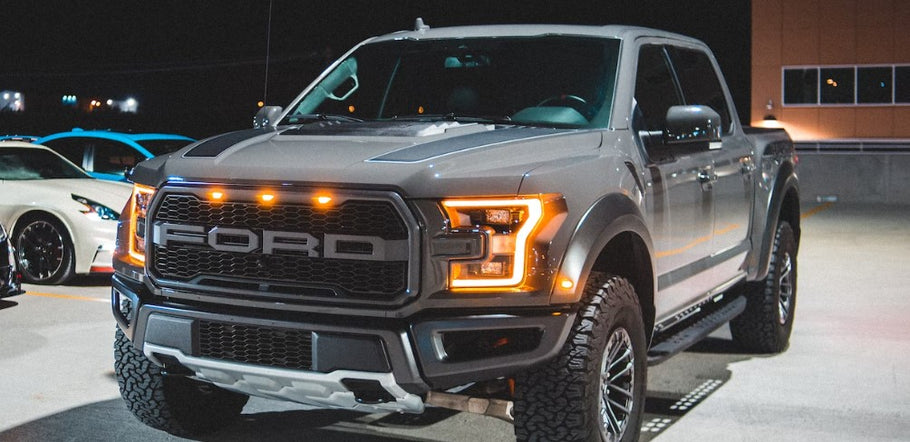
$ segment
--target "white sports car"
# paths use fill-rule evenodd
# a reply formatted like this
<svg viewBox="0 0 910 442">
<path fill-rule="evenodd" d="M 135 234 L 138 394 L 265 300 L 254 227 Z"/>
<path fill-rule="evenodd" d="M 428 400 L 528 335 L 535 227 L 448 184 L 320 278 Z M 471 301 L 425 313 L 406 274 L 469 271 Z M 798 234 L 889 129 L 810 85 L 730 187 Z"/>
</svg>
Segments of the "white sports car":
<svg viewBox="0 0 910 442">
<path fill-rule="evenodd" d="M 131 187 L 125 183 L 104 181 L 92 178 L 79 168 L 58 154 L 43 146 L 15 141 L 0 142 L 0 223 L 7 227 L 24 282 L 42 284 L 61 284 L 74 275 L 96 272 L 112 272 L 112 256 L 115 245 L 116 229 L 121 209 L 131 194 Z"/>
</svg>

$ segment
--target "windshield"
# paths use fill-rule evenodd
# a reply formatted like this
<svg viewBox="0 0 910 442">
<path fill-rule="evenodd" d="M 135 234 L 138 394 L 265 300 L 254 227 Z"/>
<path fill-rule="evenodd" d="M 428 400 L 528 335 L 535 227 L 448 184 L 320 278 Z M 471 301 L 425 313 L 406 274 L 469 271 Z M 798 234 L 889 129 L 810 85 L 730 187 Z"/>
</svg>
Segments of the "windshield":
<svg viewBox="0 0 910 442">
<path fill-rule="evenodd" d="M 90 178 L 86 173 L 60 156 L 46 149 L 6 147 L 0 149 L 0 180 L 33 180 L 67 178 Z"/>
<path fill-rule="evenodd" d="M 176 151 L 192 142 L 192 140 L 176 139 L 147 139 L 145 140 L 136 140 L 136 142 L 155 156 L 158 156 Z"/>
<path fill-rule="evenodd" d="M 619 41 L 611 39 L 558 36 L 541 37 L 464 39 L 417 41 L 408 40 L 392 41 L 364 45 L 339 64 L 296 104 L 283 123 L 294 124 L 316 117 L 343 116 L 366 120 L 416 119 L 421 120 L 447 119 L 504 122 L 561 127 L 606 127 L 612 102 Z"/>
</svg>

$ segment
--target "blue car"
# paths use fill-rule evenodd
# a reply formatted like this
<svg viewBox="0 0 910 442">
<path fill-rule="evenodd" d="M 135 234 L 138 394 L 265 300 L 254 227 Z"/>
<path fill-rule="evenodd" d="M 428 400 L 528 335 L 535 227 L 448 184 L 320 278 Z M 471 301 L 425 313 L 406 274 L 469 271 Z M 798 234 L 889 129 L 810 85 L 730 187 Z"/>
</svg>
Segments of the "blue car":
<svg viewBox="0 0 910 442">
<path fill-rule="evenodd" d="M 118 181 L 126 181 L 125 172 L 140 162 L 153 157 L 175 151 L 195 141 L 191 138 L 182 135 L 154 133 L 124 133 L 100 130 L 89 130 L 73 129 L 72 131 L 53 134 L 37 139 L 34 144 L 40 144 L 50 148 L 82 168 L 95 178 Z"/>
</svg>

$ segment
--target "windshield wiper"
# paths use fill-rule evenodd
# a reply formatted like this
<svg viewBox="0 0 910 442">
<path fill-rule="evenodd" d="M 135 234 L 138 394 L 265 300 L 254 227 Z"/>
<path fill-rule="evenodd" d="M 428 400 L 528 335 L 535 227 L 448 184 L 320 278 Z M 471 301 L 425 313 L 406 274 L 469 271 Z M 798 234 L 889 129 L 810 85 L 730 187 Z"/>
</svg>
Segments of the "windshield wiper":
<svg viewBox="0 0 910 442">
<path fill-rule="evenodd" d="M 293 115 L 286 117 L 289 123 L 293 124 L 317 121 L 333 121 L 356 122 L 363 122 L 364 120 L 346 115 L 318 113 L 314 113 L 312 114 L 305 114 Z"/>
</svg>

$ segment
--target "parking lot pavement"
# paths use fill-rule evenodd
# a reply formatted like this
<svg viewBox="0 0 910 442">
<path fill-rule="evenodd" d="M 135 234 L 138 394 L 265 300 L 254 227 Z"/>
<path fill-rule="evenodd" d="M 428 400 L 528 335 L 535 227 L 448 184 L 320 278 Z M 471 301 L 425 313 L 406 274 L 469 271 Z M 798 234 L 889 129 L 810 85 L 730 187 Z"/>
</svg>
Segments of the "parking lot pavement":
<svg viewBox="0 0 910 442">
<path fill-rule="evenodd" d="M 910 222 L 910 207 L 827 205 L 807 208 L 799 259 L 799 287 L 795 325 L 789 351 L 779 355 L 740 354 L 730 341 L 727 329 L 721 329 L 696 347 L 650 370 L 643 440 L 670 441 L 764 441 L 783 440 L 866 441 L 906 440 L 906 422 L 910 422 L 910 330 L 906 324 L 910 314 Z M 128 413 L 119 397 L 112 369 L 112 342 L 114 326 L 107 303 L 109 287 L 105 278 L 84 278 L 69 286 L 27 286 L 28 294 L 0 302 L 0 441 L 115 440 L 179 440 L 143 426 Z M 270 440 L 377 441 L 410 440 L 433 441 L 513 440 L 511 426 L 495 419 L 437 409 L 420 416 L 388 414 L 367 415 L 335 411 L 310 411 L 292 404 L 255 399 L 244 409 L 244 419 L 206 440 Z"/>
</svg>

